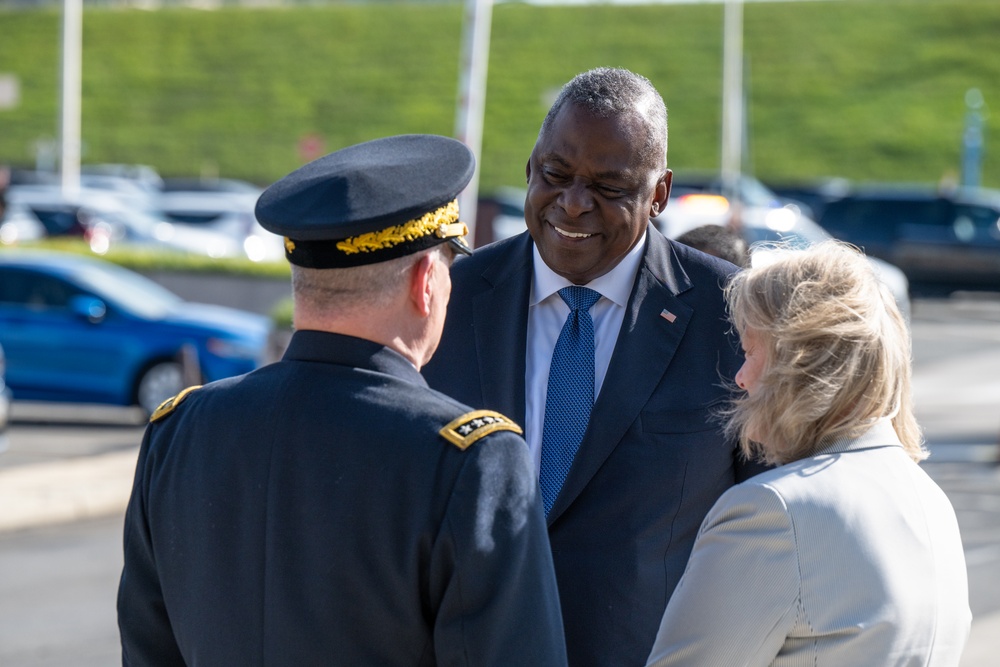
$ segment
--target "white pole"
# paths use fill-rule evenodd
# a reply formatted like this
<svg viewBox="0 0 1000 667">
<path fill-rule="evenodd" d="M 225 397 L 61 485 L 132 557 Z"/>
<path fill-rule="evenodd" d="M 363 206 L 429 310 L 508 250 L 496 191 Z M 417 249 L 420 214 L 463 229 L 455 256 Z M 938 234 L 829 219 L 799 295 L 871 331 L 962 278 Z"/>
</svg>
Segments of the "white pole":
<svg viewBox="0 0 1000 667">
<path fill-rule="evenodd" d="M 459 95 L 456 120 L 456 137 L 468 146 L 476 157 L 476 169 L 472 179 L 459 198 L 461 219 L 470 227 L 469 242 L 474 245 L 475 239 L 479 176 L 481 169 L 481 151 L 492 10 L 492 0 L 466 0 L 459 87 Z"/>
<path fill-rule="evenodd" d="M 741 170 L 742 152 L 742 138 L 744 111 L 743 106 L 744 95 L 742 79 L 743 71 L 743 0 L 726 0 L 724 8 L 724 40 L 723 65 L 721 168 L 723 185 L 732 205 L 738 205 L 733 196 L 736 191 L 736 186 Z"/>
<path fill-rule="evenodd" d="M 63 9 L 62 36 L 60 145 L 60 162 L 61 186 L 64 194 L 73 193 L 79 190 L 80 183 L 81 127 L 82 36 L 82 21 L 83 15 L 82 0 L 64 0 Z"/>
</svg>

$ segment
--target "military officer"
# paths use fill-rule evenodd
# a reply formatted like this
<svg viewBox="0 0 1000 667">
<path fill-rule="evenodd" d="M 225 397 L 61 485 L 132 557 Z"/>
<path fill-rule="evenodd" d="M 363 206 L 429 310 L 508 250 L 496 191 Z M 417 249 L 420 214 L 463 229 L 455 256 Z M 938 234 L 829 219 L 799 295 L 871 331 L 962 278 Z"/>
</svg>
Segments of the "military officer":
<svg viewBox="0 0 1000 667">
<path fill-rule="evenodd" d="M 430 135 L 406 135 L 375 140 L 340 150 L 306 165 L 270 186 L 257 201 L 257 216 L 264 227 L 283 236 L 292 271 L 295 331 L 283 359 L 246 375 L 186 390 L 157 409 L 144 435 L 124 528 L 124 567 L 117 599 L 124 665 L 208 665 L 212 666 L 303 665 L 564 665 L 566 658 L 558 596 L 541 503 L 521 428 L 501 413 L 471 409 L 429 388 L 418 371 L 438 346 L 450 292 L 449 268 L 456 253 L 468 253 L 456 200 L 475 169 L 471 152 L 457 140 Z"/>
</svg>

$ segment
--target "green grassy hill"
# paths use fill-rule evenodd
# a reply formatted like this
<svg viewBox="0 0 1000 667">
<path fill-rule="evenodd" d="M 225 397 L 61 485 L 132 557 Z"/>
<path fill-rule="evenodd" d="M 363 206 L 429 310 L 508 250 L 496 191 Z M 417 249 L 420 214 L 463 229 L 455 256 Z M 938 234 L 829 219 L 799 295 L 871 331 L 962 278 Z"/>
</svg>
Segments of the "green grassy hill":
<svg viewBox="0 0 1000 667">
<path fill-rule="evenodd" d="M 87 9 L 84 16 L 83 115 L 84 162 L 149 163 L 166 175 L 213 173 L 267 184 L 300 164 L 298 144 L 305 135 L 320 135 L 326 151 L 387 134 L 411 132 L 454 133 L 463 7 L 458 4 L 379 4 L 269 9 L 167 9 L 158 11 Z M 840 1 L 749 3 L 744 11 L 749 106 L 751 170 L 762 178 L 786 180 L 823 176 L 933 182 L 958 175 L 966 90 L 978 87 L 995 112 L 987 122 L 995 128 L 1000 114 L 1000 4 L 991 0 L 844 0 Z M 572 75 L 598 65 L 624 66 L 648 76 L 663 93 L 670 113 L 669 165 L 675 169 L 718 167 L 723 6 L 679 5 L 545 7 L 503 3 L 494 8 L 480 190 L 524 183 L 523 166 L 552 95 Z M 0 10 L 0 74 L 16 74 L 22 87 L 19 107 L 0 111 L 0 163 L 33 165 L 36 142 L 57 136 L 60 16 L 56 10 Z M 988 133 L 983 184 L 1000 187 L 1000 132 Z"/>
</svg>

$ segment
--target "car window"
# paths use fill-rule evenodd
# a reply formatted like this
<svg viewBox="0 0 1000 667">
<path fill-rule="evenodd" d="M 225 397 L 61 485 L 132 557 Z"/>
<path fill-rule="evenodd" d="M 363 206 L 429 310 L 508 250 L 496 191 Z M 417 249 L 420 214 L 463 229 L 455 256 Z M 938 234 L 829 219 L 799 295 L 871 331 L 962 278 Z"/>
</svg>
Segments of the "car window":
<svg viewBox="0 0 1000 667">
<path fill-rule="evenodd" d="M 215 222 L 225 214 L 221 211 L 195 212 L 197 211 L 181 211 L 165 210 L 162 215 L 169 221 L 187 224 L 209 224 Z"/>
<path fill-rule="evenodd" d="M 831 203 L 822 214 L 820 224 L 830 232 L 839 237 L 850 240 L 888 242 L 898 234 L 901 225 L 917 225 L 927 227 L 937 227 L 950 226 L 952 221 L 948 201 L 933 199 L 908 201 L 884 199 L 867 199 L 859 198 L 843 200 Z"/>
<path fill-rule="evenodd" d="M 79 282 L 110 303 L 116 304 L 127 310 L 151 319 L 161 318 L 182 302 L 181 298 L 153 281 L 143 276 L 112 265 L 106 266 L 84 266 L 78 273 Z"/>
<path fill-rule="evenodd" d="M 845 200 L 832 203 L 823 214 L 820 223 L 829 231 L 840 231 L 852 233 L 866 232 L 873 233 L 880 228 L 889 233 L 894 224 L 891 212 L 882 207 L 879 202 L 859 200 Z"/>
<path fill-rule="evenodd" d="M 72 297 L 82 293 L 78 288 L 57 277 L 15 268 L 0 269 L 0 302 L 22 306 L 38 310 L 56 308 L 67 308 Z"/>
<path fill-rule="evenodd" d="M 46 208 L 33 206 L 29 208 L 45 229 L 47 234 L 52 236 L 65 235 L 83 235 L 85 227 L 80 220 L 76 209 L 66 208 Z"/>
<path fill-rule="evenodd" d="M 883 202 L 882 207 L 887 217 L 895 224 L 907 224 L 942 227 L 951 225 L 952 219 L 950 204 L 943 200 L 929 200 L 925 201 L 913 201 Z"/>
</svg>

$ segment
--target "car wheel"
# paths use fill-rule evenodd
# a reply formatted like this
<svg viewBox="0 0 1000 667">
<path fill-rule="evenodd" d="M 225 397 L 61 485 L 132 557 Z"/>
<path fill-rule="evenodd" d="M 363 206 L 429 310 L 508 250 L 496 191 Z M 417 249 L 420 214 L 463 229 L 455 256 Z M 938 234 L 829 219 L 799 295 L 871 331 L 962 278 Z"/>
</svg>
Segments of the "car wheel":
<svg viewBox="0 0 1000 667">
<path fill-rule="evenodd" d="M 152 414 L 162 402 L 180 392 L 184 387 L 184 378 L 182 366 L 176 362 L 170 361 L 157 363 L 146 370 L 139 380 L 137 387 L 137 404 L 148 414 Z"/>
</svg>

